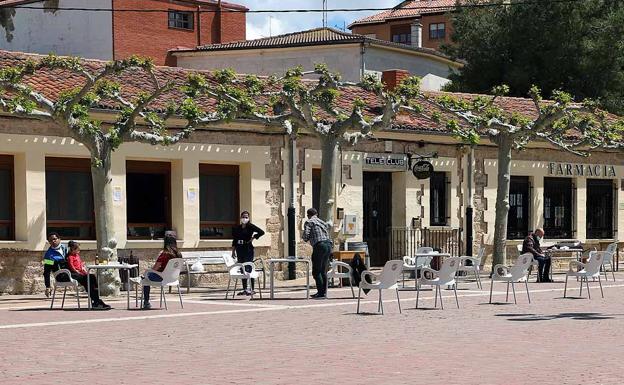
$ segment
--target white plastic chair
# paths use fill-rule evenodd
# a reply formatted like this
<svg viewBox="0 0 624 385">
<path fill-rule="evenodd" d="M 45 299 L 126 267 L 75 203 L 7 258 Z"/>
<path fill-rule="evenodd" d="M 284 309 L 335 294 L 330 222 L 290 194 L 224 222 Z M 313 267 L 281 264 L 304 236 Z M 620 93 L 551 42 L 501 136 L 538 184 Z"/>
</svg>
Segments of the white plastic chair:
<svg viewBox="0 0 624 385">
<path fill-rule="evenodd" d="M 248 279 L 246 280 L 254 279 L 258 280 L 258 291 L 262 300 L 262 291 L 261 286 L 259 280 L 260 275 L 259 270 L 256 269 L 254 262 L 247 262 L 245 263 L 236 263 L 229 268 L 229 274 L 228 287 L 227 287 L 225 299 L 228 299 L 230 289 L 231 281 L 234 280 L 235 284 L 233 290 L 232 299 L 234 298 L 237 286 L 238 280 Z M 246 271 L 247 265 L 251 268 L 250 272 Z M 249 280 L 249 284 L 251 284 Z M 252 296 L 253 299 L 253 293 Z"/>
<path fill-rule="evenodd" d="M 145 270 L 144 278 L 138 277 L 129 279 L 131 282 L 142 287 L 146 286 L 155 287 L 160 287 L 160 307 L 162 307 L 163 300 L 165 305 L 165 309 L 168 310 L 164 288 L 177 287 L 181 306 L 183 309 L 183 303 L 181 293 L 179 280 L 180 272 L 185 263 L 182 258 L 176 258 L 168 261 L 168 262 L 163 272 L 159 272 L 152 269 Z M 155 274 L 161 277 L 163 281 L 151 281 L 148 277 L 149 272 Z"/>
<path fill-rule="evenodd" d="M 67 288 L 71 288 L 75 289 L 76 297 L 78 305 L 78 309 L 80 309 L 80 303 L 79 288 L 80 284 L 74 279 L 71 276 L 71 272 L 67 269 L 61 269 L 53 273 L 54 281 L 54 285 L 52 299 L 50 309 L 53 309 L 56 291 L 57 287 L 64 288 L 64 290 L 61 309 L 63 309 L 67 290 Z M 64 274 L 68 277 L 69 281 L 60 281 L 56 279 L 60 274 Z"/>
<path fill-rule="evenodd" d="M 615 255 L 617 251 L 617 243 L 616 242 L 609 244 L 604 254 L 603 263 L 601 267 L 605 277 L 606 282 L 608 279 L 607 271 L 606 268 L 608 264 L 612 273 L 612 277 L 614 281 L 616 280 L 614 272 L 615 270 L 613 260 Z"/>
<path fill-rule="evenodd" d="M 384 266 L 382 271 L 379 276 L 368 270 L 362 272 L 361 277 L 361 281 L 359 286 L 357 308 L 357 312 L 359 315 L 360 307 L 361 291 L 364 289 L 379 290 L 379 297 L 378 310 L 383 316 L 384 312 L 383 309 L 382 290 L 395 290 L 400 313 L 402 313 L 398 289 L 398 281 L 402 273 L 402 268 L 403 262 L 400 260 L 389 260 Z M 371 276 L 372 284 L 366 281 L 366 276 Z"/>
<path fill-rule="evenodd" d="M 538 282 L 540 278 L 539 273 L 539 263 L 536 259 L 532 259 L 532 263 L 529 267 L 528 275 L 527 279 L 530 278 L 533 268 L 535 268 Z M 517 247 L 519 255 L 522 255 L 523 245 L 524 244 L 518 244 Z"/>
<path fill-rule="evenodd" d="M 571 261 L 569 264 L 569 271 L 566 272 L 566 280 L 564 288 L 564 298 L 567 298 L 567 288 L 568 278 L 571 276 L 580 278 L 580 287 L 579 296 L 583 295 L 582 294 L 583 281 L 585 281 L 588 293 L 588 298 L 591 299 L 591 295 L 588 280 L 588 278 L 598 278 L 601 291 L 602 298 L 604 298 L 603 288 L 602 287 L 600 270 L 603 264 L 603 261 L 606 251 L 591 251 L 589 255 L 589 259 L 587 263 L 584 263 L 576 261 Z"/>
<path fill-rule="evenodd" d="M 342 278 L 348 278 L 353 298 L 355 298 L 354 288 L 352 282 L 352 272 L 353 270 L 350 265 L 344 262 L 338 261 L 332 261 L 330 265 L 330 269 L 327 274 L 326 289 L 326 293 L 328 293 L 328 287 L 330 279 L 338 279 L 341 287 L 342 287 Z"/>
<path fill-rule="evenodd" d="M 431 267 L 431 263 L 435 254 L 432 248 L 419 248 L 416 254 L 432 254 L 432 257 L 417 257 L 403 256 L 403 263 L 402 284 L 405 288 L 405 272 L 414 272 L 415 277 L 417 276 L 419 270 L 426 267 Z M 415 285 L 419 282 L 415 278 Z"/>
<path fill-rule="evenodd" d="M 437 309 L 437 300 L 439 294 L 441 308 L 444 309 L 442 300 L 441 287 L 444 286 L 453 286 L 457 308 L 459 308 L 459 305 L 456 288 L 456 274 L 461 262 L 461 257 L 451 257 L 444 260 L 439 271 L 428 268 L 423 268 L 420 272 L 424 275 L 419 279 L 420 285 L 430 285 L 435 286 L 435 306 Z M 416 307 L 418 309 L 419 299 L 419 288 L 417 288 Z M 424 274 L 428 272 L 434 277 L 430 278 L 425 278 Z"/>
<path fill-rule="evenodd" d="M 505 282 L 507 283 L 506 302 L 508 301 L 510 283 L 512 287 L 514 299 L 514 303 L 517 304 L 515 289 L 515 283 L 524 282 L 529 303 L 531 303 L 530 295 L 528 285 L 529 270 L 533 263 L 534 259 L 531 253 L 526 253 L 519 256 L 516 260 L 514 265 L 510 267 L 500 264 L 495 265 L 492 272 L 489 304 L 493 303 L 492 302 L 493 284 L 495 280 Z M 504 271 L 501 275 L 500 270 Z"/>
<path fill-rule="evenodd" d="M 485 247 L 481 246 L 479 249 L 476 257 L 472 256 L 464 256 L 460 257 L 460 265 L 457 272 L 465 272 L 467 276 L 470 273 L 474 273 L 475 279 L 479 288 L 482 289 L 482 284 L 480 278 L 480 267 L 482 263 L 482 259 L 485 253 Z M 466 261 L 470 261 L 472 265 L 466 265 Z"/>
</svg>

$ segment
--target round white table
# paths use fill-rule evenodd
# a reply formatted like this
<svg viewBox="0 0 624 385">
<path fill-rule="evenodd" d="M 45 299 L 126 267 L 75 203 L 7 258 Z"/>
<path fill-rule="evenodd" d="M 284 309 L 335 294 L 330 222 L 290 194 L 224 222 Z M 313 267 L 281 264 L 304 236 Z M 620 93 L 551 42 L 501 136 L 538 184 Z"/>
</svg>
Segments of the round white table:
<svg viewBox="0 0 624 385">
<path fill-rule="evenodd" d="M 107 264 L 94 264 L 86 265 L 87 273 L 87 290 L 89 298 L 88 301 L 89 306 L 88 307 L 91 311 L 92 307 L 90 293 L 90 271 L 95 269 L 96 273 L 96 279 L 100 280 L 99 279 L 99 270 L 108 270 L 112 269 L 121 270 L 128 270 L 127 279 L 127 309 L 130 309 L 130 285 L 129 281 L 130 277 L 130 270 L 135 268 L 139 268 L 137 264 L 118 263 L 109 263 Z M 99 291 L 99 281 L 98 283 L 98 293 Z"/>
</svg>

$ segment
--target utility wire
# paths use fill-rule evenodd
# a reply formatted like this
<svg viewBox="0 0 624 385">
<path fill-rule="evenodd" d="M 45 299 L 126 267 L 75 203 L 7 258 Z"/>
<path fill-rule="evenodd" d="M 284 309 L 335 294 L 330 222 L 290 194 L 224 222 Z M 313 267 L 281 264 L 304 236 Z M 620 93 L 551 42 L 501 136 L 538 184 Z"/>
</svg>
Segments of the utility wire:
<svg viewBox="0 0 624 385">
<path fill-rule="evenodd" d="M 253 13 L 257 14 L 268 13 L 324 13 L 347 12 L 377 12 L 397 10 L 427 10 L 428 13 L 443 12 L 457 9 L 468 8 L 480 8 L 503 7 L 551 3 L 568 3 L 581 2 L 586 0 L 551 0 L 547 1 L 539 0 L 528 0 L 506 3 L 501 3 L 465 4 L 446 6 L 429 6 L 407 7 L 389 7 L 381 8 L 377 7 L 365 8 L 344 8 L 322 9 L 285 9 L 273 10 L 269 9 L 247 10 L 227 8 L 217 9 L 184 10 L 185 12 L 202 13 Z M 117 12 L 154 13 L 167 13 L 171 10 L 165 9 L 123 9 L 101 8 L 92 8 L 70 7 L 65 8 L 22 5 L 0 5 L 0 9 L 22 9 L 56 11 L 74 11 L 97 12 Z"/>
</svg>

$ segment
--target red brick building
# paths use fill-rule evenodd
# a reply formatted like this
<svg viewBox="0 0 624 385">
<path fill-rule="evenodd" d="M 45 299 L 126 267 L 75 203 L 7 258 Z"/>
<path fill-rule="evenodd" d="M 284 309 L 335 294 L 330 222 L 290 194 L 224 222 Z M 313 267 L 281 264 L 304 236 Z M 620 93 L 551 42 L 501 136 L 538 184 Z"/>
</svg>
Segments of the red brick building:
<svg viewBox="0 0 624 385">
<path fill-rule="evenodd" d="M 354 33 L 378 39 L 420 47 L 439 49 L 440 45 L 449 42 L 452 31 L 451 21 L 447 13 L 454 8 L 456 0 L 408 0 L 400 3 L 394 9 L 386 11 L 357 20 L 349 25 L 349 29 Z"/>
<path fill-rule="evenodd" d="M 4 13 L 10 15 L 5 31 L 0 30 L 0 49 L 45 54 L 52 52 L 61 55 L 68 55 L 107 60 L 119 59 L 135 54 L 154 58 L 156 64 L 175 65 L 175 58 L 168 59 L 168 51 L 175 47 L 193 47 L 209 44 L 224 43 L 246 39 L 246 7 L 218 0 L 64 0 L 52 3 L 41 0 L 0 0 L 0 6 L 12 8 Z"/>
</svg>

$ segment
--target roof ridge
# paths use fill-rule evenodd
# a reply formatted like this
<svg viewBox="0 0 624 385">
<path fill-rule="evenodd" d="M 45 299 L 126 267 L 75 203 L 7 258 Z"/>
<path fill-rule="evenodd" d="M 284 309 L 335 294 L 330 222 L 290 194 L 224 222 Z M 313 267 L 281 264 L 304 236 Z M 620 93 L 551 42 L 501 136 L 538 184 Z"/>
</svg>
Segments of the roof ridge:
<svg viewBox="0 0 624 385">
<path fill-rule="evenodd" d="M 202 45 L 195 48 L 200 49 L 204 47 L 215 47 L 229 45 L 238 43 L 249 42 L 257 42 L 281 38 L 285 38 L 302 34 L 306 33 L 315 32 L 319 31 L 326 30 L 339 34 L 343 36 L 362 36 L 339 30 L 332 27 L 318 27 L 310 29 L 301 31 L 290 32 L 278 35 L 258 38 L 249 40 L 248 39 L 232 41 L 223 43 L 207 44 Z"/>
</svg>

